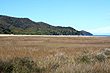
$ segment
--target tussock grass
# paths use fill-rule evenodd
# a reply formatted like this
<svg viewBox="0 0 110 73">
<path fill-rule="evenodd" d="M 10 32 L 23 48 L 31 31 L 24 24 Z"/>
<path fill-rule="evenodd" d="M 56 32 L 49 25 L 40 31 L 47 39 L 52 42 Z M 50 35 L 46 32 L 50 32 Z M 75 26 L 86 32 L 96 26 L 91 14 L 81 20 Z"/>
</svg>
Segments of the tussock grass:
<svg viewBox="0 0 110 73">
<path fill-rule="evenodd" d="M 25 71 L 31 73 L 47 73 L 51 72 L 56 73 L 109 73 L 110 71 L 110 59 L 105 57 L 103 54 L 97 54 L 101 51 L 99 50 L 103 50 L 107 48 L 110 48 L 110 37 L 0 37 L 0 72 L 6 73 L 9 72 L 23 72 Z M 105 54 L 110 55 L 108 52 Z"/>
</svg>

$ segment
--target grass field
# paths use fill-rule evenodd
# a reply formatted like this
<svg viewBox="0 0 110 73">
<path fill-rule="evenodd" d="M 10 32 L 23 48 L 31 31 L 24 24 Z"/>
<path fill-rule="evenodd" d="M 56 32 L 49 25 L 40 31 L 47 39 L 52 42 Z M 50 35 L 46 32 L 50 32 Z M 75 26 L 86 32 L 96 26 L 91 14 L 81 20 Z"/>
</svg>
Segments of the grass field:
<svg viewBox="0 0 110 73">
<path fill-rule="evenodd" d="M 15 64 L 13 65 L 14 69 L 11 70 L 12 73 L 15 72 L 21 72 L 19 71 L 20 69 L 22 73 L 24 71 L 37 73 L 41 72 L 42 73 L 52 73 L 50 72 L 57 73 L 110 73 L 110 59 L 106 59 L 102 56 L 98 58 L 98 56 L 97 54 L 99 51 L 107 48 L 110 49 L 110 37 L 39 37 L 41 36 L 36 37 L 16 36 L 17 37 L 11 36 L 4 36 L 6 37 L 1 36 L 0 39 L 0 56 L 1 64 L 2 62 L 6 64 L 5 67 L 2 67 L 2 65 L 0 65 L 1 69 L 0 70 L 1 72 L 5 73 L 7 69 L 4 69 L 8 64 L 5 63 L 16 58 L 23 59 L 27 58 L 35 63 L 32 65 L 33 71 L 29 70 L 28 66 L 27 68 L 27 64 L 26 62 L 26 66 L 19 66 L 22 64 L 15 66 Z M 36 70 L 36 65 L 39 70 Z M 17 61 L 15 60 L 12 62 L 14 63 Z M 22 67 L 22 70 L 21 68 L 19 69 L 19 67 Z M 15 69 L 16 67 L 17 69 Z M 17 70 L 18 68 L 19 70 Z M 109 54 L 110 56 L 110 53 Z M 24 65 L 24 62 L 23 63 Z"/>
</svg>

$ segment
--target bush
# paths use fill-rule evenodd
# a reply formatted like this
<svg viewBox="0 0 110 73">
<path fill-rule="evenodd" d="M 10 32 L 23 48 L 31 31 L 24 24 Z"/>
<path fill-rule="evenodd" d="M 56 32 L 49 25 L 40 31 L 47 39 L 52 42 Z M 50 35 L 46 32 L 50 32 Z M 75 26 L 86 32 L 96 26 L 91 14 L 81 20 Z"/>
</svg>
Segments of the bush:
<svg viewBox="0 0 110 73">
<path fill-rule="evenodd" d="M 101 62 L 106 60 L 107 59 L 105 55 L 101 54 L 100 54 L 96 56 L 96 59 L 100 61 Z"/>
<path fill-rule="evenodd" d="M 92 59 L 85 55 L 81 56 L 77 59 L 77 60 L 81 62 L 89 63 L 91 60 Z"/>
<path fill-rule="evenodd" d="M 17 58 L 19 57 L 15 58 L 5 61 L 0 60 L 0 73 L 2 72 L 6 73 L 10 73 L 14 72 L 17 73 L 15 72 L 20 73 L 30 73 L 35 72 L 40 73 L 44 71 L 45 69 L 44 68 L 42 69 L 38 68 L 37 64 L 32 60 L 26 57 L 24 58 Z"/>
<path fill-rule="evenodd" d="M 3 72 L 8 73 L 12 72 L 13 68 L 13 65 L 11 61 L 5 61 L 7 62 L 0 60 L 0 72 L 2 73 Z"/>
</svg>

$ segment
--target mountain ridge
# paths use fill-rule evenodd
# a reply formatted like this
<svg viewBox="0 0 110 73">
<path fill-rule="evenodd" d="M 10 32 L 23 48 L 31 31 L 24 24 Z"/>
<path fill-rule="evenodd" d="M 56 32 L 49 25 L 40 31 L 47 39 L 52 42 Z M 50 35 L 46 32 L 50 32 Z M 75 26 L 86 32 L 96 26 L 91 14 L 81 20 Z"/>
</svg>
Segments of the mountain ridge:
<svg viewBox="0 0 110 73">
<path fill-rule="evenodd" d="M 13 17 L 2 15 L 0 15 L 0 34 L 25 34 L 29 35 L 27 34 L 36 35 L 85 35 L 83 34 L 82 33 L 82 32 L 75 29 L 71 27 L 67 27 L 57 26 L 53 26 L 47 23 L 43 22 L 35 22 L 28 18 L 21 18 Z M 89 34 L 89 32 L 87 35 L 93 35 L 91 33 Z"/>
</svg>

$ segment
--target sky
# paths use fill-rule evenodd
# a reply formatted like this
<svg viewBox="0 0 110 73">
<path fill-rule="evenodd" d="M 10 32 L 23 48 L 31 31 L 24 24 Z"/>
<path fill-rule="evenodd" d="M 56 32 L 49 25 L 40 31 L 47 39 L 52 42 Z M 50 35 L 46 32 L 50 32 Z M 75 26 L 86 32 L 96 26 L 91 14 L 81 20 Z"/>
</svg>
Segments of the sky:
<svg viewBox="0 0 110 73">
<path fill-rule="evenodd" d="M 67 27 L 69 26 L 74 28 L 80 31 L 81 30 L 85 30 L 90 32 L 94 34 L 95 35 L 110 35 L 110 0 L 0 0 L 0 15 L 5 15 L 14 17 L 23 18 L 28 18 L 32 20 L 33 21 L 37 22 L 41 22 L 41 21 L 49 24 L 55 26 L 62 26 Z"/>
</svg>

